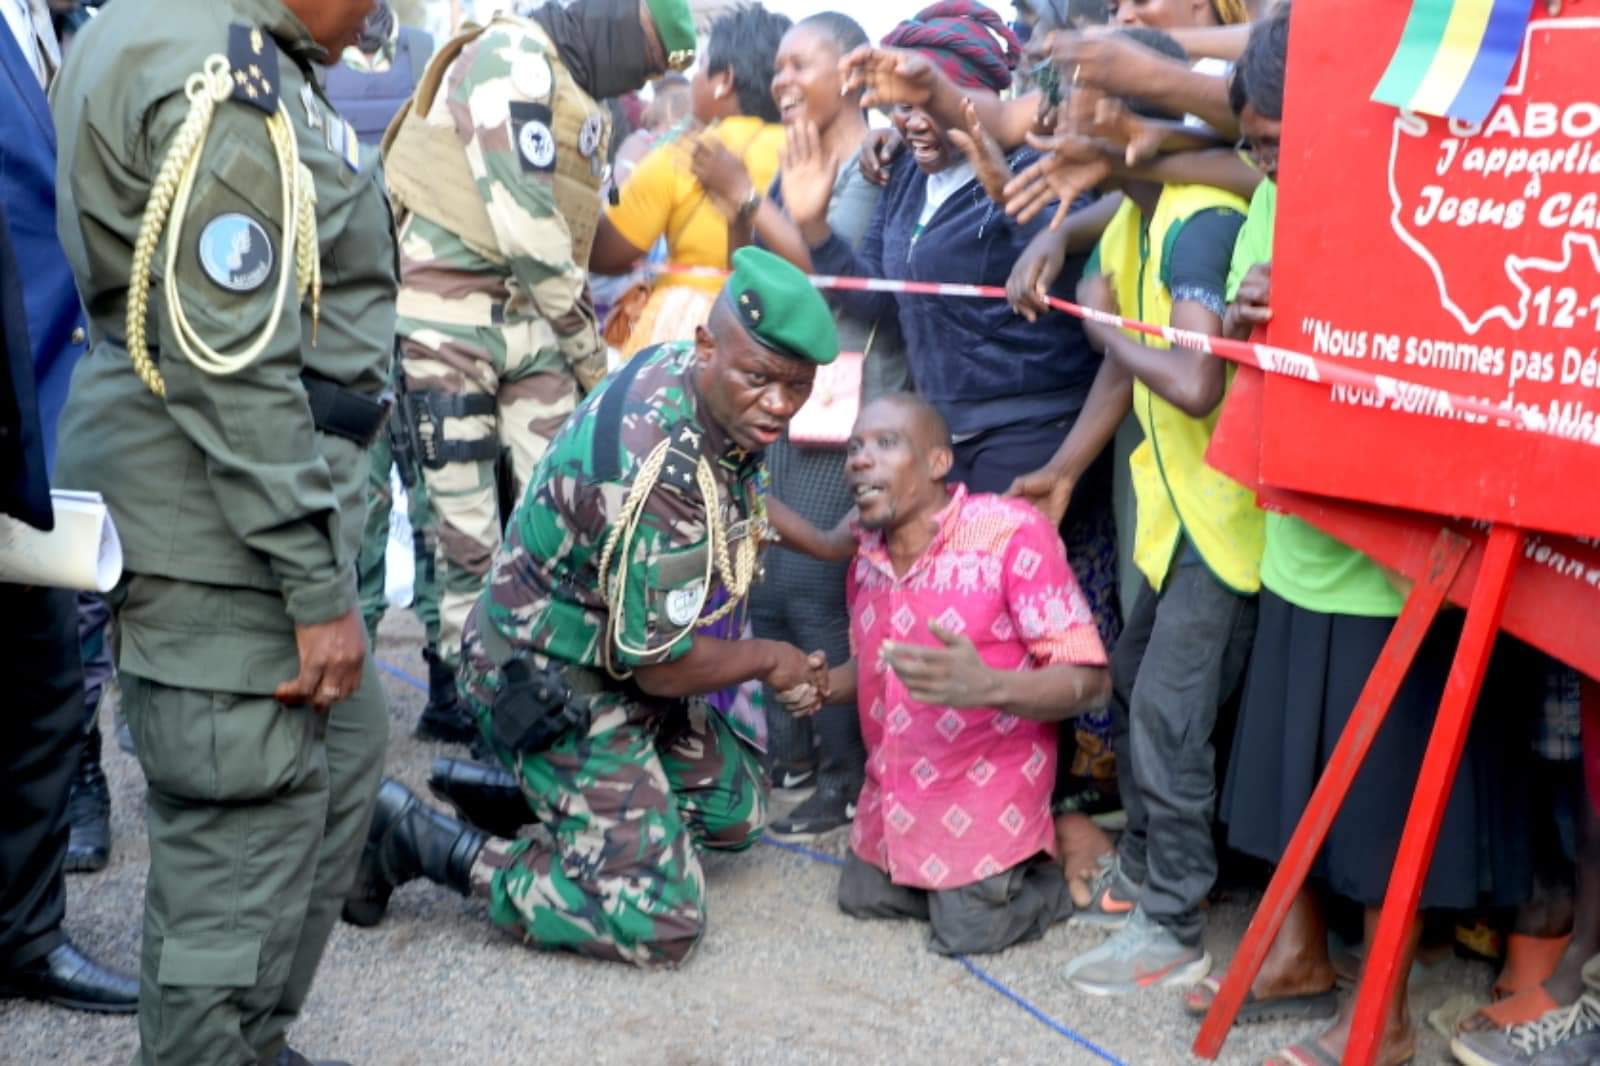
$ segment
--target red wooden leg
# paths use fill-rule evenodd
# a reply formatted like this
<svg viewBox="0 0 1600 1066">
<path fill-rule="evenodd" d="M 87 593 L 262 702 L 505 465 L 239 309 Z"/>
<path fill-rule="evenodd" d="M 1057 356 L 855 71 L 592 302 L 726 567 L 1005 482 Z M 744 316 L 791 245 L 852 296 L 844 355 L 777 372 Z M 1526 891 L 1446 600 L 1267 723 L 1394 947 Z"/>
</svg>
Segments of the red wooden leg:
<svg viewBox="0 0 1600 1066">
<path fill-rule="evenodd" d="M 1311 867 L 1408 670 L 1472 546 L 1466 538 L 1442 529 L 1432 549 L 1425 578 L 1413 587 L 1302 816 L 1258 908 L 1236 952 L 1216 998 L 1201 1027 L 1192 1050 L 1201 1057 L 1213 1058 L 1219 1053 L 1246 996 Z"/>
<path fill-rule="evenodd" d="M 1344 1058 L 1344 1066 L 1373 1066 L 1381 1043 L 1388 1004 L 1405 976 L 1399 965 L 1407 931 L 1416 909 L 1491 653 L 1509 588 L 1512 570 L 1525 536 L 1519 528 L 1497 525 L 1491 528 L 1483 563 L 1475 583 L 1463 631 L 1424 759 L 1377 929 L 1362 976 L 1352 1027 Z"/>
</svg>

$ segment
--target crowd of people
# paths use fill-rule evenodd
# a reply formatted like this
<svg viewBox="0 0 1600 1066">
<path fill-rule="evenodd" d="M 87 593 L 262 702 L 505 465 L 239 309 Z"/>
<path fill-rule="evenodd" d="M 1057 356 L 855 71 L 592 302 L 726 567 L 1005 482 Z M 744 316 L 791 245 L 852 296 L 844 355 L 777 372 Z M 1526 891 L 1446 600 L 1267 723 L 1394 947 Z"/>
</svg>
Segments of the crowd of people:
<svg viewBox="0 0 1600 1066">
<path fill-rule="evenodd" d="M 0 314 L 12 382 L 0 422 L 1 510 L 47 528 L 50 487 L 101 492 L 122 535 L 127 573 L 107 596 L 0 583 L 16 704 L 0 736 L 0 994 L 138 1016 L 142 1063 L 306 1063 L 287 1043 L 335 921 L 378 925 L 397 886 L 423 878 L 475 899 L 528 945 L 643 966 L 682 965 L 706 930 L 701 849 L 849 833 L 836 904 L 854 918 L 924 920 L 940 954 L 999 952 L 1067 920 L 1107 934 L 1064 966 L 1063 982 L 1092 997 L 1169 987 L 1199 1019 L 1221 989 L 1203 933 L 1218 882 L 1258 883 L 1279 860 L 1406 600 L 1408 581 L 1294 516 L 1268 512 L 1205 457 L 1233 377 L 1211 355 L 1051 310 L 1051 296 L 1183 331 L 1245 339 L 1272 320 L 1271 265 L 1291 0 L 1025 0 L 1012 21 L 977 0 L 937 0 L 873 43 L 854 18 L 694 0 L 580 0 L 505 13 L 438 43 L 371 0 L 174 0 L 81 5 L 0 0 Z M 1450 945 L 1497 961 L 1492 1000 L 1448 1019 L 1454 1055 L 1469 1066 L 1600 1062 L 1600 816 L 1581 769 L 1584 678 L 1505 636 L 1499 640 L 1401 964 Z M 1428 636 L 1237 1019 L 1303 1021 L 1309 1033 L 1268 1060 L 1274 1066 L 1337 1064 L 1351 1033 L 1354 999 L 1460 625 L 1447 611 Z M 63 873 L 104 869 L 111 847 L 98 706 L 112 684 L 145 780 L 150 857 L 140 974 L 124 976 L 84 956 L 62 934 Z M 434 808 L 383 772 L 389 718 L 375 664 L 396 474 L 406 490 L 429 694 L 416 736 L 472 749 L 433 763 Z M 1002 287 L 1004 302 L 872 288 L 818 291 L 808 275 Z M 1418 1034 L 1402 980 L 1386 1011 L 1378 1062 L 1411 1062 Z"/>
</svg>

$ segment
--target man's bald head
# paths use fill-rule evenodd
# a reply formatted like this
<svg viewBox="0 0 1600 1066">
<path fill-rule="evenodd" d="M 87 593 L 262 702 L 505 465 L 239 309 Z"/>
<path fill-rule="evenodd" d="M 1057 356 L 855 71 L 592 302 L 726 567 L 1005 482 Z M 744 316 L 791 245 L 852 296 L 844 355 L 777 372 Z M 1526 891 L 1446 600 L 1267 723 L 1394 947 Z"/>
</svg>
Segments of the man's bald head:
<svg viewBox="0 0 1600 1066">
<path fill-rule="evenodd" d="M 941 414 L 924 399 L 911 392 L 898 392 L 884 395 L 866 406 L 868 410 L 881 404 L 885 409 L 894 411 L 898 417 L 904 419 L 903 425 L 904 431 L 911 435 L 922 449 L 929 452 L 938 449 L 953 449 L 953 444 L 947 422 Z"/>
</svg>

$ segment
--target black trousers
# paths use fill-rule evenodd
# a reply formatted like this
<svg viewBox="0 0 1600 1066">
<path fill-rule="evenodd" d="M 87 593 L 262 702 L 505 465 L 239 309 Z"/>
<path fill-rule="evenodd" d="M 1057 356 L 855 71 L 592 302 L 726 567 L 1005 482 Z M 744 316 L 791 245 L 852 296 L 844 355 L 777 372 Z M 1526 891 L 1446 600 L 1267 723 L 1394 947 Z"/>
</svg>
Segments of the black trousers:
<svg viewBox="0 0 1600 1066">
<path fill-rule="evenodd" d="M 83 677 L 78 640 L 76 598 L 70 591 L 0 583 L 0 644 L 7 663 L 6 705 L 0 711 L 0 971 L 18 968 L 47 954 L 63 941 L 62 923 L 65 907 L 64 862 L 68 839 L 65 811 L 70 780 L 76 768 L 83 735 Z"/>
</svg>

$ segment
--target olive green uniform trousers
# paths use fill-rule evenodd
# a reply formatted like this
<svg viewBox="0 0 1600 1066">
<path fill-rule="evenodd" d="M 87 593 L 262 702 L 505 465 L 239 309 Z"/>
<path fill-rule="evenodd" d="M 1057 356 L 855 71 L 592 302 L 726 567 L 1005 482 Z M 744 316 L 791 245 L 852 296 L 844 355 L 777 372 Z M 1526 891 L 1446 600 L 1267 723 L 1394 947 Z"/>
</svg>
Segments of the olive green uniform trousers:
<svg viewBox="0 0 1600 1066">
<path fill-rule="evenodd" d="M 296 676 L 298 661 L 292 625 L 277 594 L 134 576 L 114 593 L 124 706 L 147 782 L 147 819 L 151 856 L 143 930 L 139 1064 L 195 1066 L 271 1063 L 303 1006 L 365 840 L 387 741 L 388 716 L 381 680 L 369 655 L 359 691 L 323 716 L 305 707 L 285 708 L 270 696 L 273 685 Z M 208 617 L 212 627 L 203 642 L 215 648 L 220 622 L 232 651 L 207 686 L 205 658 L 183 653 L 187 639 Z"/>
</svg>

